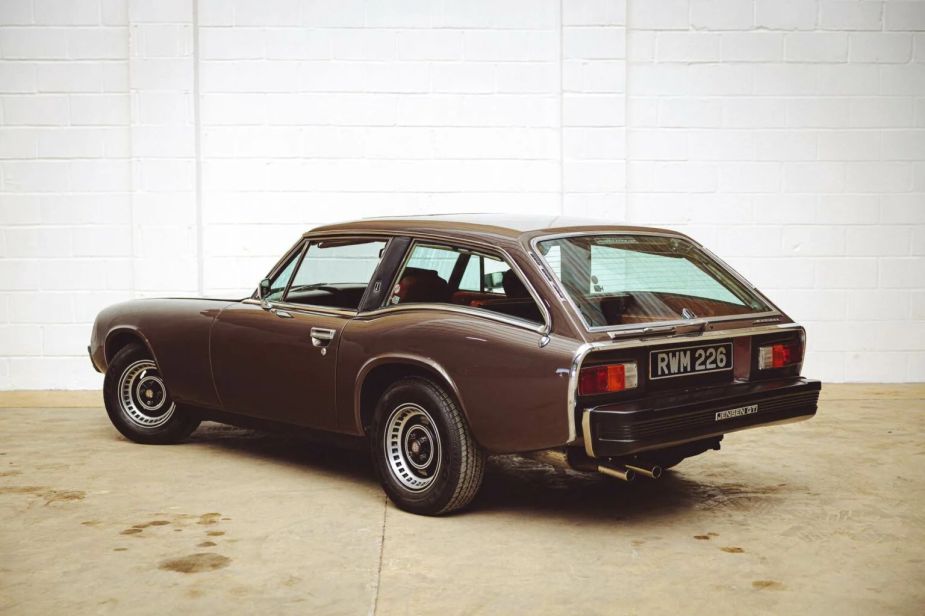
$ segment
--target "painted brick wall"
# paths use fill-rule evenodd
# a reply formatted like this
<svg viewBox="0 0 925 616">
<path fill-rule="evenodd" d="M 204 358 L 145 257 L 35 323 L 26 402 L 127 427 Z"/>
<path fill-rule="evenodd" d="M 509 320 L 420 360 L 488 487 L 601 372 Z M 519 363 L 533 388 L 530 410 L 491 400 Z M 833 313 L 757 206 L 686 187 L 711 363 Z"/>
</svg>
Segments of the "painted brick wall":
<svg viewBox="0 0 925 616">
<path fill-rule="evenodd" d="M 925 2 L 773 0 L 631 0 L 628 13 L 627 218 L 634 222 L 669 226 L 689 232 L 745 274 L 793 316 L 807 324 L 809 343 L 806 372 L 833 381 L 925 380 L 925 31 Z"/>
<path fill-rule="evenodd" d="M 246 292 L 299 233 L 313 224 L 372 215 L 445 211 L 563 212 L 687 230 L 737 267 L 810 329 L 809 372 L 831 380 L 925 380 L 925 2 L 805 0 L 172 0 L 3 0 L 0 4 L 0 385 L 2 389 L 96 387 L 101 379 L 89 369 L 84 349 L 93 315 L 103 305 L 134 296 L 206 293 L 233 296 Z"/>
</svg>

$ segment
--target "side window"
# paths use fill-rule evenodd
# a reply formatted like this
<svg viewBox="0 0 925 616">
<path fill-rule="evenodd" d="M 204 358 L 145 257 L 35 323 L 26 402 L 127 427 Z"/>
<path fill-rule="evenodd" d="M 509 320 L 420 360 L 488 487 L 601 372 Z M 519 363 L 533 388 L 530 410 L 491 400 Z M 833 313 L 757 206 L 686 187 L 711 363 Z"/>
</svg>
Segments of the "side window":
<svg viewBox="0 0 925 616">
<path fill-rule="evenodd" d="M 448 303 L 500 313 L 537 323 L 542 323 L 541 313 L 525 285 L 509 264 L 497 256 L 473 252 L 467 249 L 417 244 L 413 249 L 402 270 L 388 300 L 390 305 L 401 305 L 419 303 Z"/>
<path fill-rule="evenodd" d="M 337 238 L 311 241 L 294 277 L 284 301 L 291 303 L 349 309 L 357 309 L 386 246 L 386 240 L 359 238 Z"/>
<path fill-rule="evenodd" d="M 472 254 L 468 261 L 460 282 L 459 290 L 487 293 L 492 293 L 504 295 L 503 280 L 505 273 L 511 269 L 503 260 L 491 256 L 476 254 Z"/>
<path fill-rule="evenodd" d="M 271 281 L 270 290 L 265 299 L 270 302 L 279 302 L 291 278 L 297 262 L 302 250 L 297 250 L 287 263 Z"/>
</svg>

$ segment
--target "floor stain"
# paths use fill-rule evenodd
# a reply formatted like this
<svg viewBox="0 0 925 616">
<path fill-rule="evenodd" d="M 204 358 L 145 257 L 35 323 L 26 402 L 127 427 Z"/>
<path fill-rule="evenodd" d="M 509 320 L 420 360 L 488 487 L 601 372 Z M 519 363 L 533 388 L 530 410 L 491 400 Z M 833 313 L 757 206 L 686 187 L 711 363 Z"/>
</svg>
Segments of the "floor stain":
<svg viewBox="0 0 925 616">
<path fill-rule="evenodd" d="M 0 495 L 5 494 L 33 494 L 46 489 L 45 487 L 41 486 L 4 486 L 0 488 Z"/>
<path fill-rule="evenodd" d="M 725 547 L 719 548 L 723 551 L 729 553 L 744 553 L 745 551 L 743 548 L 734 546 L 727 546 L 729 547 Z"/>
<path fill-rule="evenodd" d="M 138 528 L 129 528 L 124 530 L 119 534 L 126 535 L 132 535 L 139 534 L 143 532 L 142 529 Z"/>
<path fill-rule="evenodd" d="M 784 584 L 780 582 L 772 580 L 756 580 L 752 582 L 753 588 L 761 590 L 765 589 L 776 590 L 781 590 L 785 588 Z"/>
<path fill-rule="evenodd" d="M 121 552 L 129 550 L 127 549 L 129 548 L 122 547 L 118 547 L 113 549 L 114 552 Z"/>
<path fill-rule="evenodd" d="M 40 495 L 46 499 L 46 506 L 54 502 L 78 501 L 84 499 L 86 495 L 85 491 L 67 490 L 50 490 Z"/>
<path fill-rule="evenodd" d="M 162 561 L 159 565 L 159 569 L 184 573 L 194 573 L 217 570 L 226 567 L 230 564 L 231 559 L 222 555 L 211 553 L 197 553 L 186 556 Z"/>
<path fill-rule="evenodd" d="M 712 538 L 708 535 L 696 535 L 692 538 L 699 540 L 709 540 Z"/>
<path fill-rule="evenodd" d="M 38 496 L 45 499 L 45 506 L 54 502 L 73 501 L 83 500 L 87 494 L 83 491 L 71 490 L 60 490 L 50 489 L 44 486 L 5 486 L 0 488 L 0 494 L 30 494 Z"/>
<path fill-rule="evenodd" d="M 136 524 L 132 528 L 140 529 L 144 529 L 153 526 L 162 526 L 170 524 L 170 522 L 166 520 L 155 520 L 144 523 Z"/>
<path fill-rule="evenodd" d="M 215 542 L 211 541 L 204 541 L 198 544 L 197 543 L 197 547 L 213 547 L 217 545 Z"/>
<path fill-rule="evenodd" d="M 99 525 L 102 523 L 98 520 L 87 520 L 81 522 L 81 525 L 90 527 L 94 527 Z"/>
<path fill-rule="evenodd" d="M 13 471 L 6 471 L 0 472 L 0 477 L 6 477 L 15 476 L 21 474 L 21 471 L 15 470 L 11 470 Z"/>
<path fill-rule="evenodd" d="M 207 513 L 201 515 L 197 523 L 201 525 L 210 525 L 217 524 L 221 517 L 221 513 Z"/>
<path fill-rule="evenodd" d="M 209 536 L 216 537 L 225 535 L 225 531 L 211 531 L 207 532 L 207 536 Z"/>
</svg>

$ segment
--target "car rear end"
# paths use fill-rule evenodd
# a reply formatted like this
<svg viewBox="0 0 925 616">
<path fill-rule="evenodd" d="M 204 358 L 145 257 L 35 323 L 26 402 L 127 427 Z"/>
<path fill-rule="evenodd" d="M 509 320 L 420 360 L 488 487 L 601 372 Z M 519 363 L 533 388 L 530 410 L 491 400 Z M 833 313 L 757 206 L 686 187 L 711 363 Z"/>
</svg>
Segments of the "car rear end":
<svg viewBox="0 0 925 616">
<path fill-rule="evenodd" d="M 718 446 L 724 434 L 744 429 L 808 419 L 816 413 L 821 383 L 800 377 L 806 344 L 805 331 L 728 266 L 691 239 L 671 231 L 602 229 L 577 231 L 536 237 L 530 242 L 544 275 L 584 328 L 586 341 L 576 354 L 571 371 L 569 409 L 575 437 L 572 445 L 582 445 L 586 458 L 651 468 L 658 462 L 672 462 Z"/>
<path fill-rule="evenodd" d="M 585 450 L 591 457 L 621 457 L 649 452 L 696 441 L 712 446 L 726 433 L 760 426 L 808 419 L 816 413 L 821 383 L 800 377 L 805 341 L 804 329 L 794 324 L 766 326 L 753 326 L 662 338 L 655 338 L 587 346 L 579 356 L 573 392 L 576 432 L 581 435 Z"/>
</svg>

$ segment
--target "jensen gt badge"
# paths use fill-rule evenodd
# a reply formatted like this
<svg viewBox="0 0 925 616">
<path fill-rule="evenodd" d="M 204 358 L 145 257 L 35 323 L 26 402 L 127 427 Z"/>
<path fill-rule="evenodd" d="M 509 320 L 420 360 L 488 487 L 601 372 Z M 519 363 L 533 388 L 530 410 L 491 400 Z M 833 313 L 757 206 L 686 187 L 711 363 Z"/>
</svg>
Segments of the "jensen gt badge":
<svg viewBox="0 0 925 616">
<path fill-rule="evenodd" d="M 758 404 L 752 405 L 716 412 L 715 417 L 715 421 L 720 421 L 733 418 L 754 414 L 758 412 Z"/>
</svg>

